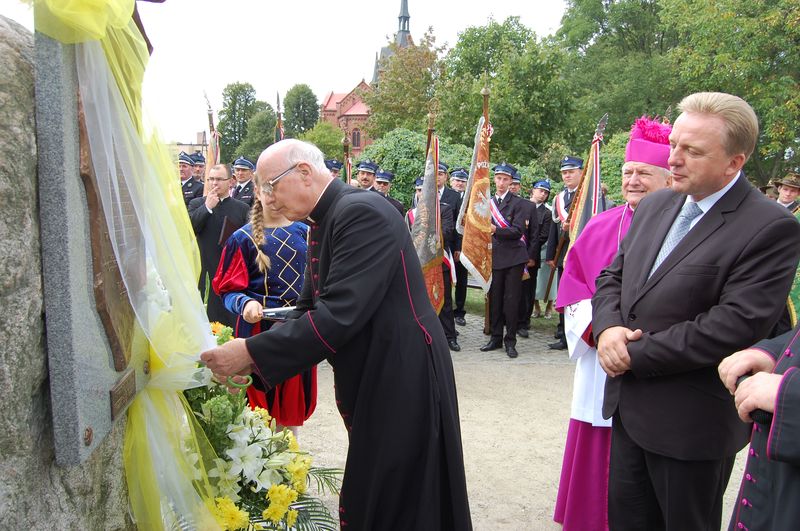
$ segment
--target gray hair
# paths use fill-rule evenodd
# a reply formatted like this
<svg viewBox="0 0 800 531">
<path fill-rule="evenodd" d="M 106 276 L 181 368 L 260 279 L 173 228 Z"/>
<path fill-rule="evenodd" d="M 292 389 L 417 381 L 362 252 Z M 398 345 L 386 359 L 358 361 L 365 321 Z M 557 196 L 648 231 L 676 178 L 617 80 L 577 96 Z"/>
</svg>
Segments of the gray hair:
<svg viewBox="0 0 800 531">
<path fill-rule="evenodd" d="M 294 139 L 289 139 L 282 141 L 291 143 L 286 153 L 286 160 L 289 165 L 293 165 L 302 162 L 307 162 L 317 170 L 324 173 L 329 171 L 324 162 L 324 156 L 320 149 L 313 144 L 308 142 Z"/>
</svg>

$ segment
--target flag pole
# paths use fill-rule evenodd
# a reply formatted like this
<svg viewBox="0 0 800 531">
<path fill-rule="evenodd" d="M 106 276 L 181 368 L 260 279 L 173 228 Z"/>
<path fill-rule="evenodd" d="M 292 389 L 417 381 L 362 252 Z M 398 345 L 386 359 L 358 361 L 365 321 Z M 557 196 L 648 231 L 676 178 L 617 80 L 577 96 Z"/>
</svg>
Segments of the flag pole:
<svg viewBox="0 0 800 531">
<path fill-rule="evenodd" d="M 489 104 L 490 90 L 486 85 L 481 89 L 480 93 L 483 99 L 482 108 L 484 123 L 484 127 L 488 127 L 489 121 Z M 487 292 L 484 292 L 484 335 L 491 335 L 490 309 L 489 296 Z"/>
<path fill-rule="evenodd" d="M 346 185 L 350 183 L 351 175 L 350 148 L 349 132 L 346 128 L 344 131 L 344 136 L 342 140 L 343 148 L 343 162 L 345 167 L 345 171 L 343 173 L 343 179 Z"/>
<path fill-rule="evenodd" d="M 556 265 L 566 242 L 568 232 L 562 230 L 554 256 L 553 263 L 546 288 L 544 292 L 547 298 L 550 291 L 555 274 L 557 269 Z M 584 180 L 589 164 L 585 164 L 581 176 L 580 182 L 570 206 L 565 222 L 570 224 L 573 220 L 573 213 L 583 190 Z M 602 138 L 608 121 L 608 113 L 605 113 L 598 123 L 593 138 L 593 143 L 595 138 Z"/>
<path fill-rule="evenodd" d="M 219 134 L 214 127 L 213 111 L 206 93 L 203 93 L 207 103 L 207 113 L 209 129 L 209 140 L 206 152 L 207 162 L 205 166 L 204 179 L 206 182 L 210 171 L 213 166 L 219 163 L 219 147 L 218 142 Z M 208 187 L 204 185 L 203 196 L 206 196 L 208 192 Z"/>
</svg>

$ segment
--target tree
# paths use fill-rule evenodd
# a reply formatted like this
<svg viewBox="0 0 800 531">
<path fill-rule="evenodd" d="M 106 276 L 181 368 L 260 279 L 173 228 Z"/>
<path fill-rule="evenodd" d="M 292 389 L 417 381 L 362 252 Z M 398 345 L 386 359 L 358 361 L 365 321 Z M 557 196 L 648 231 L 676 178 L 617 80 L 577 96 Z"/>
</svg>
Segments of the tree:
<svg viewBox="0 0 800 531">
<path fill-rule="evenodd" d="M 274 111 L 269 104 L 265 104 L 266 109 L 255 114 L 249 119 L 247 126 L 247 134 L 239 146 L 236 152 L 236 156 L 243 156 L 255 163 L 258 157 L 265 148 L 274 142 L 274 131 L 277 119 Z M 226 163 L 230 159 L 223 159 Z"/>
<path fill-rule="evenodd" d="M 219 113 L 220 119 L 218 128 L 220 133 L 220 156 L 223 161 L 233 160 L 236 152 L 246 135 L 248 122 L 251 117 L 258 112 L 266 109 L 266 103 L 256 100 L 255 90 L 250 83 L 235 82 L 226 86 L 223 91 L 223 106 Z"/>
<path fill-rule="evenodd" d="M 459 34 L 458 42 L 448 53 L 443 61 L 448 77 L 456 79 L 479 78 L 485 73 L 491 78 L 495 76 L 509 54 L 516 54 L 526 46 L 530 41 L 535 39 L 535 35 L 531 30 L 520 23 L 519 17 L 513 16 L 500 23 L 490 18 L 486 25 L 469 27 Z"/>
<path fill-rule="evenodd" d="M 308 85 L 304 84 L 296 84 L 286 94 L 284 103 L 285 111 L 283 116 L 284 120 L 285 133 L 287 137 L 296 138 L 313 128 L 319 119 L 319 104 L 315 95 Z"/>
<path fill-rule="evenodd" d="M 327 159 L 335 158 L 341 160 L 343 157 L 343 146 L 342 141 L 344 134 L 339 128 L 326 121 L 320 121 L 310 130 L 300 136 L 300 139 L 310 142 L 317 146 L 324 154 Z"/>
<path fill-rule="evenodd" d="M 426 131 L 430 100 L 434 97 L 434 84 L 439 75 L 440 65 L 438 58 L 441 49 L 435 47 L 435 39 L 429 28 L 418 45 L 412 44 L 402 49 L 394 43 L 389 44 L 393 54 L 383 61 L 377 84 L 370 92 L 363 94 L 364 101 L 370 108 L 371 113 L 366 128 L 373 138 L 379 137 L 397 128 L 404 128 L 416 131 Z"/>
<path fill-rule="evenodd" d="M 411 205 L 411 201 L 415 190 L 414 181 L 424 173 L 425 157 L 427 134 L 406 129 L 397 129 L 389 132 L 369 146 L 362 152 L 361 160 L 370 159 L 376 162 L 381 167 L 395 174 L 391 191 L 391 195 L 404 203 L 407 207 Z M 440 142 L 440 160 L 448 164 L 451 168 L 459 166 L 469 168 L 472 155 L 472 147 L 444 142 Z"/>
<path fill-rule="evenodd" d="M 723 0 L 715 2 L 697 2 L 686 0 L 662 0 L 664 22 L 675 28 L 681 43 L 669 52 L 670 68 L 680 79 L 686 93 L 704 90 L 726 92 L 740 96 L 753 107 L 760 119 L 761 132 L 758 147 L 746 167 L 746 174 L 759 184 L 764 184 L 771 178 L 783 176 L 787 170 L 800 162 L 800 44 L 800 4 L 795 0 Z"/>
</svg>

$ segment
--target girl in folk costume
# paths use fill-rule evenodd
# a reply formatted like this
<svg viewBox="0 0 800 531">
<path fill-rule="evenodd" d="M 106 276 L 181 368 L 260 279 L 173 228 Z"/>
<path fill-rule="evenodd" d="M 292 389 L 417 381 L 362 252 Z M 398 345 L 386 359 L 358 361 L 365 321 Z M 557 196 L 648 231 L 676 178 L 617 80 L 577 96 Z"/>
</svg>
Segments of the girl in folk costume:
<svg viewBox="0 0 800 531">
<path fill-rule="evenodd" d="M 622 169 L 622 192 L 625 204 L 598 214 L 589 221 L 570 249 L 558 291 L 556 307 L 565 311 L 565 333 L 571 359 L 577 362 L 574 380 L 572 405 L 554 519 L 563 525 L 563 530 L 608 530 L 608 484 L 612 420 L 603 418 L 602 413 L 606 375 L 599 364 L 591 331 L 592 319 L 591 299 L 596 289 L 595 282 L 600 272 L 612 262 L 630 226 L 634 210 L 645 195 L 669 186 L 670 176 L 668 160 L 670 125 L 643 117 L 636 120 L 632 128 Z"/>
<path fill-rule="evenodd" d="M 251 222 L 231 235 L 226 244 L 212 285 L 215 292 L 219 294 L 226 308 L 237 316 L 234 334 L 238 337 L 247 338 L 269 328 L 274 323 L 262 320 L 262 309 L 293 306 L 300 295 L 304 277 L 307 248 L 308 225 L 298 222 L 290 222 L 284 216 L 263 205 L 262 179 L 255 175 L 256 198 L 251 211 Z M 266 392 L 258 379 L 246 390 L 251 407 L 265 407 L 280 426 L 293 427 L 300 426 L 315 410 L 317 392 L 316 366 L 281 383 Z"/>
</svg>

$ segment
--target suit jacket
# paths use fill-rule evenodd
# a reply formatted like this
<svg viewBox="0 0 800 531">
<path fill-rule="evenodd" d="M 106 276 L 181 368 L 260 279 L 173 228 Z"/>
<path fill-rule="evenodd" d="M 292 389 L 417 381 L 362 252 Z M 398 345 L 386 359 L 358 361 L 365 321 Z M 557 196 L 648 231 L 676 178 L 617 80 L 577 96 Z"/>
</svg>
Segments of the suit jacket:
<svg viewBox="0 0 800 531">
<path fill-rule="evenodd" d="M 449 205 L 452 211 L 453 223 L 454 228 L 462 203 L 462 198 L 460 193 L 446 186 L 445 185 L 440 198 L 440 203 Z M 461 250 L 461 236 L 455 231 L 453 242 L 451 249 L 453 252 Z"/>
<path fill-rule="evenodd" d="M 349 450 L 340 500 L 341 526 L 356 529 L 471 529 L 464 471 L 454 372 L 445 334 L 428 298 L 420 264 L 404 221 L 384 199 L 333 180 L 311 213 L 306 279 L 293 318 L 246 341 L 260 377 L 269 385 L 275 384 L 327 358 L 334 369 L 336 403 L 348 432 Z M 409 493 L 413 493 L 414 503 L 409 504 Z"/>
<path fill-rule="evenodd" d="M 562 231 L 562 222 L 558 220 L 557 201 L 554 199 L 551 221 L 548 238 L 546 260 L 556 260 L 555 256 L 559 240 L 564 236 L 564 243 L 558 256 L 556 262 L 557 267 L 563 267 L 563 262 L 570 242 L 569 233 Z M 560 191 L 556 198 L 564 205 L 564 209 L 568 212 L 572 201 L 574 199 L 576 192 L 572 193 L 569 201 L 565 201 L 566 193 L 567 189 Z"/>
<path fill-rule="evenodd" d="M 603 414 L 606 419 L 618 411 L 631 438 L 646 450 L 678 459 L 703 460 L 732 456 L 747 443 L 750 428 L 738 419 L 731 394 L 722 386 L 716 367 L 723 358 L 764 338 L 781 313 L 800 257 L 800 224 L 785 210 L 777 209 L 741 175 L 731 189 L 699 220 L 648 280 L 648 275 L 666 235 L 682 207 L 686 196 L 667 189 L 652 193 L 642 200 L 635 212 L 632 224 L 613 263 L 598 276 L 597 290 L 592 300 L 594 337 L 613 325 L 643 330 L 643 338 L 627 345 L 632 368 L 620 377 L 607 378 Z"/>
<path fill-rule="evenodd" d="M 251 207 L 255 198 L 254 182 L 252 179 L 237 193 L 238 182 L 235 186 L 234 185 L 232 198 L 244 203 Z"/>
<path fill-rule="evenodd" d="M 210 320 L 220 322 L 231 327 L 235 327 L 235 316 L 226 310 L 219 296 L 210 289 L 205 294 L 206 275 L 208 275 L 209 283 L 213 280 L 219 264 L 224 244 L 220 246 L 219 241 L 225 217 L 229 218 L 229 223 L 233 223 L 238 228 L 248 223 L 249 209 L 247 205 L 231 198 L 227 198 L 221 201 L 210 214 L 205 206 L 205 197 L 201 196 L 192 200 L 189 205 L 189 216 L 196 236 L 201 258 L 201 275 L 198 283 L 198 287 L 203 297 L 207 297 L 207 313 Z"/>
<path fill-rule="evenodd" d="M 497 227 L 492 237 L 492 269 L 503 269 L 526 263 L 528 259 L 528 253 L 526 245 L 521 238 L 526 232 L 527 209 L 520 198 L 508 192 L 499 208 L 500 212 L 508 223 L 508 228 Z M 492 196 L 491 200 L 496 205 L 496 196 Z"/>
<path fill-rule="evenodd" d="M 383 194 L 385 193 L 373 188 L 368 189 L 377 193 L 387 199 L 388 202 L 399 212 L 401 216 L 405 217 L 405 209 L 403 204 L 399 201 L 392 197 L 388 194 Z"/>
<path fill-rule="evenodd" d="M 538 253 L 540 250 L 539 242 L 540 234 L 539 217 L 537 214 L 537 209 L 535 203 L 525 198 L 519 197 L 525 213 L 525 227 L 526 225 L 525 235 L 527 246 L 528 258 L 539 261 L 539 257 Z"/>
<path fill-rule="evenodd" d="M 550 234 L 550 228 L 552 224 L 552 213 L 545 203 L 535 207 L 535 209 L 539 226 L 539 231 L 538 240 L 535 246 L 535 249 L 532 249 L 533 257 L 537 262 L 536 267 L 541 266 L 541 250 L 547 246 Z"/>
<path fill-rule="evenodd" d="M 190 201 L 198 197 L 202 197 L 204 188 L 203 183 L 197 180 L 193 176 L 181 185 L 183 197 L 187 208 L 188 209 Z"/>
</svg>

